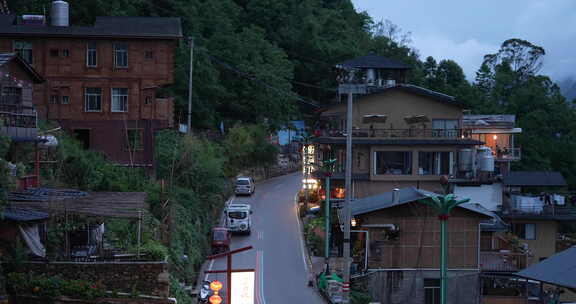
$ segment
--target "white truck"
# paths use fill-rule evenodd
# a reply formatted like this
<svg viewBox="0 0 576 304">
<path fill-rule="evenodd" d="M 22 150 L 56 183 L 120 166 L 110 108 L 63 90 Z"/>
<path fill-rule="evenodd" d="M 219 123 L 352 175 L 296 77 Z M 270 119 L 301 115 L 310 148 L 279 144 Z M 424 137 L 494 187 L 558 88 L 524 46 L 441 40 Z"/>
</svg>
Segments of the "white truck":
<svg viewBox="0 0 576 304">
<path fill-rule="evenodd" d="M 225 209 L 226 221 L 226 226 L 231 232 L 235 233 L 239 233 L 250 234 L 251 230 L 251 216 L 252 212 L 251 210 L 251 206 L 247 204 L 231 204 Z"/>
</svg>

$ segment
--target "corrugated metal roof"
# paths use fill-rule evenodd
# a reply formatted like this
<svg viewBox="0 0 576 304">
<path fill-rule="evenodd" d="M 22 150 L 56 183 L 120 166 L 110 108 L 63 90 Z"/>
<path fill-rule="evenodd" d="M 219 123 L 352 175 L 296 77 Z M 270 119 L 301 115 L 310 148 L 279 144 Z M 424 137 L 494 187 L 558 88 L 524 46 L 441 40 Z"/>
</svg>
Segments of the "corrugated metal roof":
<svg viewBox="0 0 576 304">
<path fill-rule="evenodd" d="M 465 126 L 481 128 L 502 127 L 506 127 L 510 128 L 514 127 L 515 123 L 515 115 L 464 115 L 462 121 Z"/>
<path fill-rule="evenodd" d="M 507 186 L 566 186 L 567 184 L 564 178 L 560 172 L 552 171 L 513 171 L 505 175 L 503 179 L 503 184 Z"/>
<path fill-rule="evenodd" d="M 353 68 L 368 68 L 391 69 L 411 69 L 411 66 L 399 61 L 385 57 L 372 54 L 367 55 L 359 57 L 345 61 L 337 65 L 341 66 Z"/>
<path fill-rule="evenodd" d="M 47 25 L 42 26 L 36 25 L 27 25 L 15 24 L 15 15 L 4 15 L 0 17 L 0 35 L 26 36 L 45 37 L 49 36 L 62 37 L 70 36 L 86 38 L 95 37 L 158 38 L 166 38 L 171 39 L 178 38 L 182 38 L 181 22 L 180 18 L 172 17 L 96 17 L 96 21 L 94 26 L 75 26 L 59 27 Z"/>
<path fill-rule="evenodd" d="M 12 205 L 9 205 L 2 209 L 0 220 L 13 221 L 19 222 L 34 221 L 43 220 L 48 218 L 48 214 L 44 212 L 39 211 L 26 208 L 23 208 Z"/>
<path fill-rule="evenodd" d="M 576 246 L 575 246 L 554 255 L 517 273 L 518 276 L 539 281 L 570 288 L 576 288 Z"/>
<path fill-rule="evenodd" d="M 397 205 L 393 201 L 393 191 L 357 200 L 354 201 L 351 205 L 351 215 L 358 215 L 401 205 L 434 196 L 439 196 L 440 194 L 435 193 L 421 189 L 417 189 L 413 187 L 406 187 L 398 190 L 399 197 Z M 486 209 L 479 204 L 475 203 L 465 203 L 457 206 L 489 217 L 495 217 L 494 213 Z"/>
</svg>

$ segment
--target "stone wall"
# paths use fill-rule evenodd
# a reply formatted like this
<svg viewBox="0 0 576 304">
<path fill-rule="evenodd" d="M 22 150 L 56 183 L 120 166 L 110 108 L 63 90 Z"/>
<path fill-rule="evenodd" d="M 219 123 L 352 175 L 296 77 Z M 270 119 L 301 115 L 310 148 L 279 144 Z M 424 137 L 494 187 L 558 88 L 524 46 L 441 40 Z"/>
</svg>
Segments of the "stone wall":
<svg viewBox="0 0 576 304">
<path fill-rule="evenodd" d="M 75 279 L 101 283 L 106 290 L 131 293 L 134 290 L 141 294 L 163 297 L 169 297 L 169 283 L 168 264 L 165 262 L 107 262 L 84 263 L 78 262 L 52 262 L 48 263 L 40 262 L 31 262 L 20 265 L 14 271 L 26 273 L 31 272 L 39 275 L 42 274 L 46 276 L 58 276 L 64 279 Z"/>
</svg>

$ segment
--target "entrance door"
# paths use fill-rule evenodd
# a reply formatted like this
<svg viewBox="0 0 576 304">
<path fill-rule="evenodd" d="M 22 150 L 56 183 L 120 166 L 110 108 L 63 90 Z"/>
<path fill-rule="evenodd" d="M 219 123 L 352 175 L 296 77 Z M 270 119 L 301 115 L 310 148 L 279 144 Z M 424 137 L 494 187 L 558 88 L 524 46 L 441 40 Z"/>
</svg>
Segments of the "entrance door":
<svg viewBox="0 0 576 304">
<path fill-rule="evenodd" d="M 84 149 L 89 149 L 90 147 L 90 130 L 88 129 L 76 129 L 73 131 L 76 138 L 78 140 L 81 142 Z"/>
</svg>

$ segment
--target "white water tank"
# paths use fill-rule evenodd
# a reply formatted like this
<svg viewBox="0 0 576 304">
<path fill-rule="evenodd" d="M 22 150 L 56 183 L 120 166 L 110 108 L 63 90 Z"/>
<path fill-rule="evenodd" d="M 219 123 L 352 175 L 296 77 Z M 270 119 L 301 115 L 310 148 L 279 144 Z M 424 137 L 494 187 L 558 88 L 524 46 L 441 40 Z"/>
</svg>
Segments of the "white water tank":
<svg viewBox="0 0 576 304">
<path fill-rule="evenodd" d="M 484 172 L 494 172 L 494 157 L 490 148 L 488 147 L 479 147 L 478 150 L 477 158 L 479 171 Z"/>
<path fill-rule="evenodd" d="M 60 26 L 65 27 L 69 26 L 69 5 L 66 1 L 57 0 L 52 2 L 51 9 L 51 25 L 54 26 Z"/>
<path fill-rule="evenodd" d="M 458 160 L 458 170 L 462 172 L 468 172 L 472 171 L 473 167 L 473 151 L 470 149 L 463 149 L 459 151 Z"/>
</svg>

